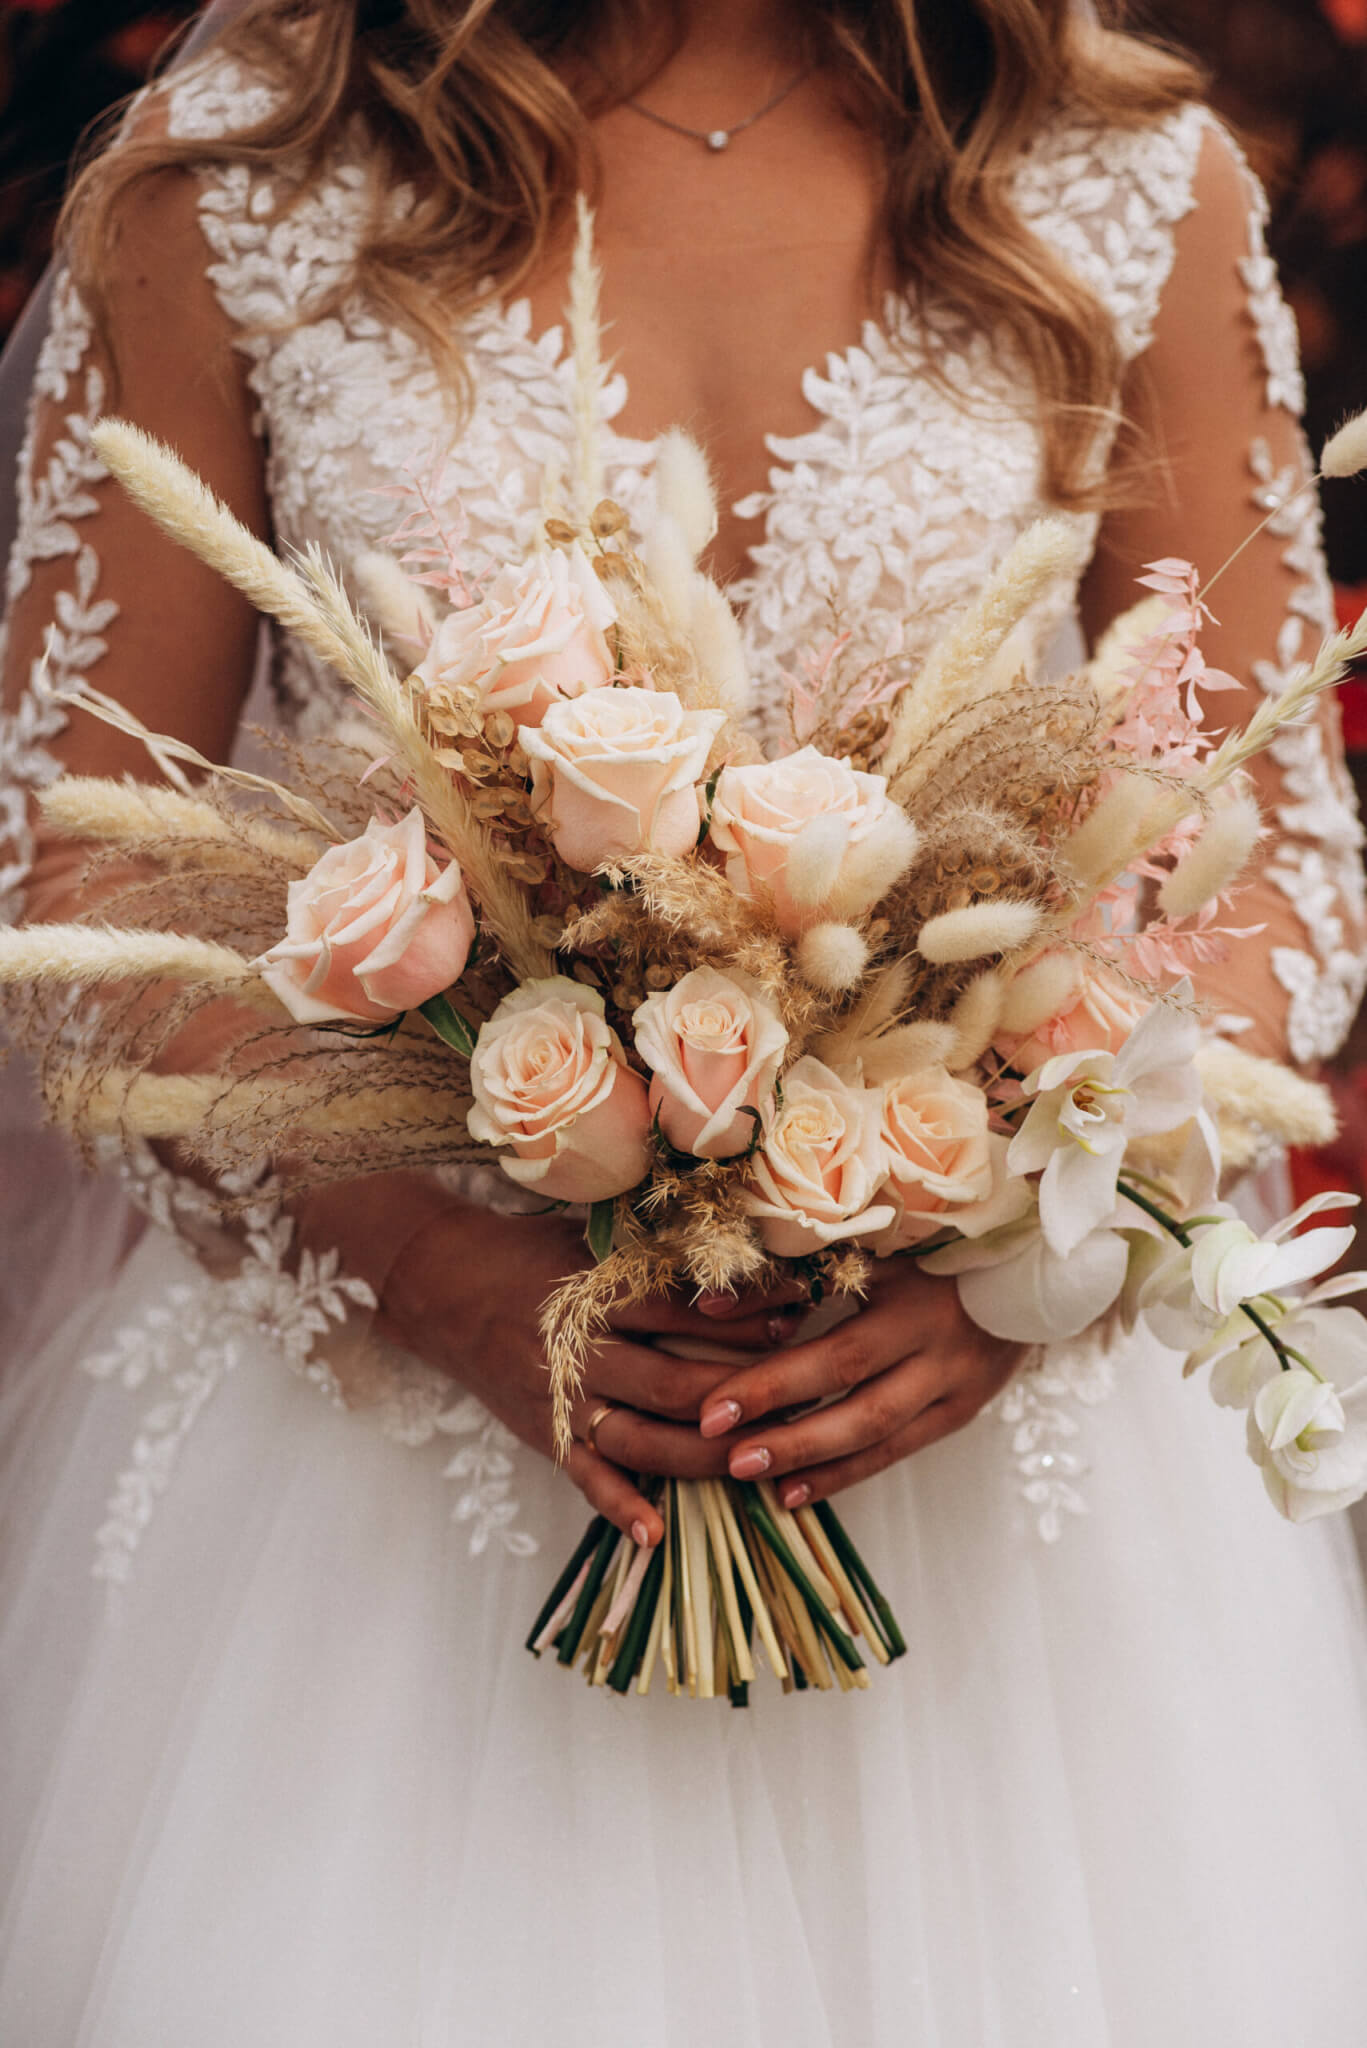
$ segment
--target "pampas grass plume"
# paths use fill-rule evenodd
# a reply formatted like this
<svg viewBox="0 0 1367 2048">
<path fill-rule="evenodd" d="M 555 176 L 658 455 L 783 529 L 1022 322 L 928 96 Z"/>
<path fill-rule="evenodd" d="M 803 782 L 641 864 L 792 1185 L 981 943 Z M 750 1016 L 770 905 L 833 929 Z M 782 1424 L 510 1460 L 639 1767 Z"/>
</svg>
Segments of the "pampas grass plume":
<svg viewBox="0 0 1367 2048">
<path fill-rule="evenodd" d="M 354 572 L 358 590 L 365 610 L 386 636 L 425 647 L 435 627 L 435 612 L 426 591 L 409 577 L 391 554 L 379 549 L 365 551 L 356 561 Z"/>
<path fill-rule="evenodd" d="M 1190 917 L 1229 887 L 1244 868 L 1258 843 L 1262 824 L 1256 800 L 1249 789 L 1237 789 L 1217 808 L 1190 849 L 1160 886 L 1158 900 L 1162 912 L 1171 919 Z"/>
<path fill-rule="evenodd" d="M 50 923 L 19 927 L 0 932 L 0 983 L 61 982 L 86 985 L 167 977 L 205 982 L 240 990 L 257 980 L 254 965 L 232 949 L 200 938 L 146 930 L 122 930 L 107 926 Z M 280 1007 L 270 998 L 271 1009 Z"/>
<path fill-rule="evenodd" d="M 1057 950 L 1042 955 L 1019 973 L 1005 986 L 999 1026 L 1013 1033 L 1027 1034 L 1070 1007 L 1080 979 L 1080 965 L 1073 955 Z"/>
<path fill-rule="evenodd" d="M 861 933 L 849 925 L 828 921 L 812 926 L 799 940 L 797 948 L 798 965 L 805 978 L 816 986 L 833 993 L 840 993 L 855 987 L 864 974 L 869 958 L 868 944 Z"/>
<path fill-rule="evenodd" d="M 689 634 L 701 671 L 711 684 L 718 703 L 734 717 L 743 717 L 748 706 L 750 691 L 741 630 L 734 611 L 718 587 L 702 575 L 695 575 L 688 617 Z"/>
<path fill-rule="evenodd" d="M 986 900 L 943 913 L 925 922 L 917 938 L 917 951 L 932 964 L 943 965 L 1014 952 L 1029 941 L 1039 927 L 1041 912 L 1034 903 L 1016 900 Z"/>
<path fill-rule="evenodd" d="M 1320 468 L 1324 476 L 1337 479 L 1354 477 L 1367 468 L 1367 409 L 1347 421 L 1325 444 L 1321 457 Z"/>
<path fill-rule="evenodd" d="M 1257 1057 L 1222 1041 L 1201 1046 L 1195 1060 L 1209 1103 L 1223 1122 L 1229 1116 L 1254 1127 L 1262 1136 L 1289 1145 L 1311 1147 L 1329 1143 L 1337 1133 L 1338 1119 L 1329 1090 L 1275 1061 Z"/>
<path fill-rule="evenodd" d="M 717 533 L 716 499 L 706 459 L 695 441 L 678 428 L 668 430 L 658 441 L 653 470 L 657 502 L 660 512 L 676 524 L 694 562 Z"/>
</svg>

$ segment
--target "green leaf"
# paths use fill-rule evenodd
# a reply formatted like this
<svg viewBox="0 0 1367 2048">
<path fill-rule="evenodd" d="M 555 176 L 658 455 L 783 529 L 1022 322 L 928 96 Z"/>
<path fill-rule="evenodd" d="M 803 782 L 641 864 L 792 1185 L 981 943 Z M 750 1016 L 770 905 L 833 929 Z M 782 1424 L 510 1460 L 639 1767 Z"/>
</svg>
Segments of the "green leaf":
<svg viewBox="0 0 1367 2048">
<path fill-rule="evenodd" d="M 615 1221 L 615 1200 L 609 1199 L 592 1203 L 585 1234 L 588 1245 L 598 1263 L 603 1263 L 611 1253 Z"/>
<path fill-rule="evenodd" d="M 421 1012 L 440 1039 L 467 1059 L 474 1054 L 476 1041 L 467 1022 L 455 1009 L 446 995 L 440 994 L 421 1005 Z"/>
</svg>

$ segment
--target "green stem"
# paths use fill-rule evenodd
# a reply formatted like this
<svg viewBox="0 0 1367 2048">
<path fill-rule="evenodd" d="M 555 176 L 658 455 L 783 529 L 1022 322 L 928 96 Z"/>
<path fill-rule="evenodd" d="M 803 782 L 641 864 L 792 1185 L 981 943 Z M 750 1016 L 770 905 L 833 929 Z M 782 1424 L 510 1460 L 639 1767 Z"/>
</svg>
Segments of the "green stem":
<svg viewBox="0 0 1367 2048">
<path fill-rule="evenodd" d="M 608 1524 L 603 1530 L 574 1610 L 558 1640 L 558 1661 L 565 1666 L 573 1665 L 591 1611 L 612 1557 L 622 1537 L 614 1525 Z"/>
<path fill-rule="evenodd" d="M 863 1595 L 880 1627 L 889 1656 L 894 1659 L 906 1654 L 907 1646 L 888 1601 L 877 1585 L 843 1524 L 829 1502 L 819 1501 L 813 1504 L 813 1510 L 838 1558 Z"/>
<path fill-rule="evenodd" d="M 818 1629 L 825 1635 L 847 1669 L 851 1671 L 864 1668 L 863 1660 L 851 1639 L 833 1619 L 828 1608 L 809 1581 L 770 1517 L 756 1488 L 750 1482 L 741 1482 L 746 1513 L 800 1593 Z"/>
<path fill-rule="evenodd" d="M 664 1564 L 664 1545 L 662 1541 L 655 1549 L 648 1564 L 632 1614 L 625 1629 L 622 1643 L 607 1679 L 608 1687 L 621 1695 L 627 1691 L 641 1663 L 662 1587 Z"/>
<path fill-rule="evenodd" d="M 526 1641 L 526 1648 L 539 1657 L 540 1653 L 535 1647 L 538 1638 L 567 1593 L 579 1570 L 600 1541 L 608 1525 L 603 1517 L 597 1515 L 591 1522 L 539 1612 Z"/>
<path fill-rule="evenodd" d="M 1240 1303 L 1239 1310 L 1254 1326 L 1269 1344 L 1283 1371 L 1293 1370 L 1293 1360 L 1300 1363 L 1319 1380 L 1324 1376 L 1311 1364 L 1289 1349 L 1262 1315 L 1246 1303 Z M 1170 1235 L 1185 1248 L 1191 1248 L 1193 1240 L 1188 1231 L 1157 1205 L 1123 1180 L 1117 1190 L 1152 1218 Z"/>
</svg>

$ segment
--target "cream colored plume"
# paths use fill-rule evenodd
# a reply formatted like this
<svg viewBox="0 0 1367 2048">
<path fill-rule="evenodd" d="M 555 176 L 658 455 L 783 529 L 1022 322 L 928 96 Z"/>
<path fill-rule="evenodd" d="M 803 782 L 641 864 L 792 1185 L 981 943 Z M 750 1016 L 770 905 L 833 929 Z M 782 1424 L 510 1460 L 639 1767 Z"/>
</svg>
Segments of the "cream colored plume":
<svg viewBox="0 0 1367 2048">
<path fill-rule="evenodd" d="M 1255 850 L 1262 830 L 1257 800 L 1248 788 L 1235 788 L 1219 801 L 1195 842 L 1160 886 L 1157 900 L 1165 916 L 1177 920 L 1193 915 L 1235 883 Z"/>
<path fill-rule="evenodd" d="M 605 494 L 600 415 L 603 369 L 600 303 L 601 275 L 594 249 L 594 214 L 583 192 L 576 195 L 576 235 L 571 262 L 567 319 L 573 374 L 573 400 L 576 450 L 575 508 L 580 520 L 586 522 Z"/>
<path fill-rule="evenodd" d="M 1072 1006 L 1081 977 L 1081 964 L 1075 955 L 1061 950 L 1042 955 L 1018 973 L 1005 985 L 999 1023 L 1004 1030 L 1021 1035 L 1028 1034 Z"/>
<path fill-rule="evenodd" d="M 1201 1046 L 1195 1060 L 1207 1104 L 1219 1130 L 1222 1164 L 1236 1172 L 1262 1164 L 1270 1146 L 1316 1147 L 1332 1141 L 1339 1123 L 1330 1091 L 1278 1062 L 1251 1055 L 1220 1039 Z M 1184 1128 L 1135 1142 L 1130 1149 L 1134 1165 L 1158 1175 L 1177 1169 L 1189 1130 Z"/>
<path fill-rule="evenodd" d="M 797 948 L 798 965 L 805 978 L 816 986 L 833 994 L 856 988 L 865 971 L 869 957 L 868 943 L 861 933 L 850 925 L 832 921 L 814 924 L 800 938 Z"/>
<path fill-rule="evenodd" d="M 954 1060 L 959 1037 L 952 1025 L 924 1020 L 913 1024 L 894 1028 L 862 1046 L 859 1057 L 866 1083 L 876 1086 L 928 1067 L 948 1065 Z"/>
<path fill-rule="evenodd" d="M 387 638 L 411 643 L 425 648 L 436 625 L 436 614 L 427 590 L 409 577 L 392 555 L 383 550 L 367 550 L 355 561 L 354 576 L 361 601 L 369 617 Z"/>
<path fill-rule="evenodd" d="M 1004 899 L 989 899 L 931 917 L 921 928 L 916 941 L 918 953 L 933 964 L 944 965 L 1009 954 L 1028 944 L 1041 923 L 1041 912 L 1034 903 Z"/>
<path fill-rule="evenodd" d="M 291 1106 L 288 1090 L 277 1081 L 246 1078 L 234 1081 L 211 1075 L 156 1075 L 121 1067 L 102 1075 L 92 1089 L 77 1074 L 50 1086 L 48 1093 L 54 1116 L 63 1124 L 77 1123 L 92 1136 L 122 1133 L 153 1139 L 193 1137 L 211 1141 L 215 1131 L 255 1123 L 261 1127 L 335 1139 L 358 1138 L 404 1126 L 404 1145 L 414 1152 L 448 1150 L 451 1130 L 462 1129 L 471 1098 L 408 1086 L 353 1089 L 332 1094 L 326 1101 Z"/>
<path fill-rule="evenodd" d="M 1172 609 L 1171 601 L 1157 593 L 1150 593 L 1117 617 L 1105 631 L 1085 671 L 1085 678 L 1095 691 L 1103 712 L 1116 710 L 1132 685 L 1136 649 L 1161 630 Z"/>
<path fill-rule="evenodd" d="M 261 856 L 302 873 L 312 866 L 321 848 L 301 835 L 289 833 L 245 811 L 228 818 L 210 804 L 158 785 L 116 781 L 111 779 L 64 776 L 39 793 L 38 802 L 45 821 L 61 836 L 131 845 L 162 838 L 176 842 L 178 860 L 194 860 L 198 848 L 216 865 L 256 870 Z"/>
<path fill-rule="evenodd" d="M 248 996 L 255 995 L 276 1014 L 281 1008 L 260 983 L 251 962 L 230 948 L 199 938 L 155 931 L 117 929 L 109 926 L 53 923 L 16 927 L 0 931 L 0 984 L 50 982 L 91 985 L 129 980 L 172 978 L 216 984 Z"/>
<path fill-rule="evenodd" d="M 1161 834 L 1152 830 L 1151 822 L 1169 793 L 1144 776 L 1124 774 L 1096 803 L 1083 821 L 1060 845 L 1060 859 L 1081 885 L 1099 888 L 1124 870 L 1138 851 L 1146 850 Z M 1177 813 L 1179 818 L 1196 805 L 1195 796 Z"/>
<path fill-rule="evenodd" d="M 898 698 L 879 767 L 894 787 L 905 769 L 914 770 L 914 754 L 949 716 L 983 693 L 984 679 L 1000 649 L 1034 606 L 1053 587 L 1080 574 L 1088 548 L 1081 525 L 1061 519 L 1037 521 L 1017 541 L 978 597 L 934 645 L 918 677 Z M 999 687 L 1010 686 L 1014 674 L 992 670 Z"/>
<path fill-rule="evenodd" d="M 1367 469 L 1367 411 L 1362 411 L 1346 422 L 1326 443 L 1322 452 L 1320 465 L 1321 473 L 1327 478 L 1340 479 L 1356 476 Z"/>
<path fill-rule="evenodd" d="M 954 1033 L 954 1042 L 944 1063 L 954 1071 L 962 1071 L 976 1064 L 989 1049 L 1000 1026 L 1003 996 L 1003 980 L 998 972 L 990 970 L 979 976 L 966 987 L 951 1012 L 949 1021 Z"/>
<path fill-rule="evenodd" d="M 669 430 L 658 440 L 652 470 L 658 512 L 676 526 L 694 563 L 717 532 L 717 503 L 707 461 L 697 443 L 679 428 Z"/>
</svg>

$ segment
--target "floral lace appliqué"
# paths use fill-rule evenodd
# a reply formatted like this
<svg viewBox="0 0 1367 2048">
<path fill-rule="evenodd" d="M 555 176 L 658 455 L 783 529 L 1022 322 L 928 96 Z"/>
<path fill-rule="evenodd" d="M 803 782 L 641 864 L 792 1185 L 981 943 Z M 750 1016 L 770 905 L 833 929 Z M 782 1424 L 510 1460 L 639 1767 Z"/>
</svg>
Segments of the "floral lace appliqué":
<svg viewBox="0 0 1367 2048">
<path fill-rule="evenodd" d="M 1061 1538 L 1069 1520 L 1087 1514 L 1087 1501 L 1078 1483 L 1090 1469 L 1082 1448 L 1083 1423 L 1078 1410 L 1095 1406 L 1110 1397 L 1115 1387 L 1115 1364 L 1106 1343 L 1098 1337 L 1086 1337 L 1037 1352 L 986 1409 L 1007 1427 L 1022 1498 L 1033 1512 L 1039 1537 L 1050 1545 Z"/>
</svg>

